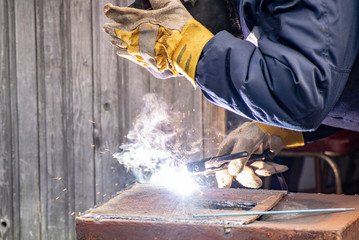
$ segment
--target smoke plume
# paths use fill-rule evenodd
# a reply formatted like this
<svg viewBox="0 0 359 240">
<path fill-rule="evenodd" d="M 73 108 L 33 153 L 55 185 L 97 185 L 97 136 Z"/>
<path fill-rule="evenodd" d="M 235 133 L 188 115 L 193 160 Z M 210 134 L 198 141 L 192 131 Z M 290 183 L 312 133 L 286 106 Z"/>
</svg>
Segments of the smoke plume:
<svg viewBox="0 0 359 240">
<path fill-rule="evenodd" d="M 179 111 L 175 111 L 168 106 L 165 101 L 155 94 L 151 93 L 144 96 L 142 109 L 135 121 L 132 129 L 128 132 L 126 143 L 121 146 L 119 152 L 113 155 L 126 169 L 134 174 L 139 182 L 146 182 L 150 180 L 151 175 L 157 171 L 162 167 L 166 167 L 175 165 L 185 161 L 184 157 L 187 157 L 195 153 L 199 152 L 200 141 L 198 139 L 190 144 L 184 147 L 183 142 L 184 137 L 187 139 L 191 139 L 190 133 L 183 127 L 182 115 Z"/>
</svg>

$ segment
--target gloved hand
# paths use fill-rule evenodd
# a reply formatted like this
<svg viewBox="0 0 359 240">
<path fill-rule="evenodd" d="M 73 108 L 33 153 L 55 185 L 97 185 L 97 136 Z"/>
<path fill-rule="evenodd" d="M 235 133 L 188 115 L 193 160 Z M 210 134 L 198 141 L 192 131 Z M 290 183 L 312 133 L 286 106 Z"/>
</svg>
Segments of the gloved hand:
<svg viewBox="0 0 359 240">
<path fill-rule="evenodd" d="M 112 44 L 119 48 L 118 55 L 129 59 L 161 75 L 166 72 L 175 75 L 184 74 L 194 85 L 194 80 L 197 63 L 203 48 L 207 41 L 213 37 L 213 34 L 193 18 L 179 0 L 150 0 L 153 10 L 145 10 L 126 7 L 120 7 L 114 6 L 110 3 L 105 5 L 104 9 L 105 15 L 116 23 L 106 23 L 103 28 L 105 32 L 111 35 L 113 38 Z"/>
<path fill-rule="evenodd" d="M 219 146 L 219 155 L 235 153 L 245 151 L 249 153 L 249 157 L 234 160 L 229 163 L 227 170 L 216 172 L 216 177 L 219 188 L 230 187 L 232 183 L 233 177 L 243 186 L 251 188 L 258 188 L 262 186 L 262 180 L 257 176 L 269 176 L 273 174 L 283 172 L 287 170 L 286 166 L 270 162 L 257 161 L 247 166 L 247 162 L 251 154 L 258 154 L 263 153 L 264 150 L 269 149 L 273 156 L 279 153 L 280 150 L 284 147 L 290 147 L 303 145 L 304 143 L 302 133 L 275 127 L 253 122 L 246 122 L 230 133 Z"/>
</svg>

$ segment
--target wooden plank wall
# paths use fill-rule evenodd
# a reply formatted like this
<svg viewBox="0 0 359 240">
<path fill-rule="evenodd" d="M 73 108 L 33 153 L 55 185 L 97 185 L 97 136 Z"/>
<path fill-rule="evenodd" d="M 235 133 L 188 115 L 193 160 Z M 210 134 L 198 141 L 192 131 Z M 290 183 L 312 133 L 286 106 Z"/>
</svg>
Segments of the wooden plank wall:
<svg viewBox="0 0 359 240">
<path fill-rule="evenodd" d="M 152 92 L 160 96 L 177 111 L 182 111 L 188 130 L 193 132 L 194 139 L 211 138 L 219 134 L 211 128 L 216 126 L 223 134 L 225 116 L 224 111 L 215 107 L 202 98 L 199 89 L 194 89 L 185 79 L 158 80 L 136 65 L 117 57 L 114 48 L 108 43 L 109 37 L 100 29 L 106 21 L 103 11 L 104 0 L 35 0 L 31 1 L 9 0 L 0 0 L 0 199 L 0 239 L 75 239 L 74 219 L 79 213 L 109 198 L 128 183 L 128 175 L 112 156 L 119 148 L 139 112 L 143 95 Z M 216 141 L 203 141 L 203 153 L 214 154 L 216 150 Z M 113 4 L 125 6 L 132 1 L 118 1 Z"/>
</svg>

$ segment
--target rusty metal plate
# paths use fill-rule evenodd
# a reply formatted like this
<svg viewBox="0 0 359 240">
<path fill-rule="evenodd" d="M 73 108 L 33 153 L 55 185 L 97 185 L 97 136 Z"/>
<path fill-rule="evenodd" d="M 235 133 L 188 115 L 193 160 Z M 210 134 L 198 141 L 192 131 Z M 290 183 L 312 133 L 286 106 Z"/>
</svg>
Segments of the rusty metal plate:
<svg viewBox="0 0 359 240">
<path fill-rule="evenodd" d="M 131 188 L 123 191 L 107 202 L 88 211 L 76 218 L 76 226 L 78 239 L 187 239 L 308 239 L 359 239 L 359 196 L 330 195 L 320 194 L 288 194 L 276 205 L 273 199 L 286 194 L 280 191 L 233 189 L 205 189 L 190 196 L 182 198 L 163 188 L 149 185 L 136 185 Z M 323 214 L 299 214 L 277 215 L 269 217 L 264 217 L 247 225 L 242 225 L 245 221 L 239 217 L 223 217 L 204 219 L 192 218 L 192 214 L 216 213 L 242 211 L 252 211 L 240 209 L 265 210 L 272 205 L 277 210 L 348 207 L 355 207 L 355 211 L 339 213 Z M 267 205 L 266 200 L 272 203 Z"/>
<path fill-rule="evenodd" d="M 84 218 L 107 219 L 117 219 L 160 222 L 177 222 L 239 225 L 246 224 L 253 221 L 260 216 L 259 215 L 234 217 L 201 219 L 193 218 L 193 214 L 216 213 L 223 213 L 237 211 L 265 211 L 270 209 L 281 200 L 286 191 L 257 190 L 241 189 L 226 189 L 210 188 L 199 190 L 188 196 L 182 196 L 174 193 L 167 188 L 148 184 L 135 184 L 135 185 L 119 194 L 104 204 L 97 208 L 92 209 L 82 216 Z"/>
</svg>

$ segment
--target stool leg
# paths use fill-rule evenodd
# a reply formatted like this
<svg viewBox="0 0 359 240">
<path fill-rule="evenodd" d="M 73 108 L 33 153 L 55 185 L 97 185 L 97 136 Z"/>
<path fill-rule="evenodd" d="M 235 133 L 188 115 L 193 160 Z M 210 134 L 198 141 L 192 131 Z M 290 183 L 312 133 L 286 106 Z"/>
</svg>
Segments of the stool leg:
<svg viewBox="0 0 359 240">
<path fill-rule="evenodd" d="M 263 180 L 263 189 L 270 189 L 271 181 L 271 176 L 267 177 L 264 177 Z"/>
<path fill-rule="evenodd" d="M 318 158 L 314 158 L 315 175 L 315 180 L 316 192 L 318 193 L 322 193 L 322 177 L 321 160 Z"/>
<path fill-rule="evenodd" d="M 342 185 L 341 181 L 340 172 L 336 162 L 331 158 L 325 155 L 320 153 L 310 152 L 297 152 L 285 151 L 281 151 L 278 155 L 278 156 L 287 157 L 299 156 L 304 157 L 310 157 L 319 158 L 323 160 L 327 163 L 328 163 L 332 170 L 334 174 L 335 179 L 336 191 L 337 194 L 342 194 Z"/>
<path fill-rule="evenodd" d="M 328 182 L 329 168 L 328 164 L 325 162 L 323 162 L 322 173 L 322 189 L 323 193 L 326 193 L 327 186 Z"/>
</svg>

